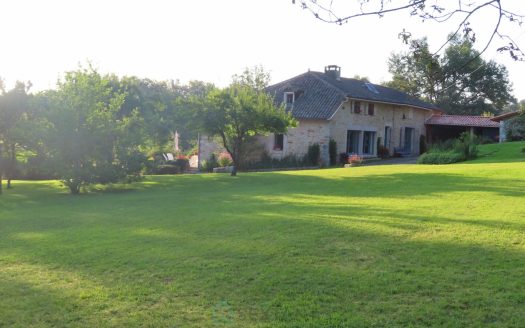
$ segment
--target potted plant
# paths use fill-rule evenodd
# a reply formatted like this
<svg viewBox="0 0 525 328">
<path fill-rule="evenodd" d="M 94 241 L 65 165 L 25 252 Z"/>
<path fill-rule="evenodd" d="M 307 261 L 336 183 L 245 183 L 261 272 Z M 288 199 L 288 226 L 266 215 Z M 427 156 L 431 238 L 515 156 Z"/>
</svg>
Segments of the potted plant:
<svg viewBox="0 0 525 328">
<path fill-rule="evenodd" d="M 363 161 L 363 157 L 356 154 L 351 154 L 347 159 L 347 165 L 346 163 L 345 167 L 350 167 L 359 166 L 361 165 Z"/>
</svg>

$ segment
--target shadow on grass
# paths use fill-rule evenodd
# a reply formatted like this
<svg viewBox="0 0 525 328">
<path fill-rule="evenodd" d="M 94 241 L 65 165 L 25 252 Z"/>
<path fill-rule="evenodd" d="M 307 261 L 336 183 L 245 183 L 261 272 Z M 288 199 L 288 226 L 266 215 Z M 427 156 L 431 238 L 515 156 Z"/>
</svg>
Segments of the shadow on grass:
<svg viewBox="0 0 525 328">
<path fill-rule="evenodd" d="M 508 247 L 509 239 L 501 239 L 501 246 L 476 244 L 463 241 L 460 236 L 473 238 L 481 230 L 468 227 L 480 227 L 496 234 L 508 228 L 515 235 L 523 235 L 525 228 L 522 222 L 457 218 L 427 213 L 403 212 L 389 207 L 387 199 L 400 200 L 424 196 L 440 197 L 441 193 L 462 192 L 484 192 L 522 200 L 524 195 L 524 180 L 514 181 L 512 185 L 502 185 L 498 180 L 451 174 L 396 173 L 380 175 L 328 177 L 282 174 L 249 174 L 234 178 L 223 176 L 162 177 L 149 180 L 140 187 L 148 190 L 125 194 L 110 194 L 98 197 L 72 198 L 70 202 L 59 202 L 43 207 L 45 201 L 27 204 L 28 208 L 5 221 L 0 230 L 0 264 L 8 266 L 15 262 L 36 263 L 52 271 L 56 268 L 67 270 L 107 288 L 122 311 L 131 315 L 122 324 L 134 325 L 144 321 L 151 312 L 175 325 L 213 326 L 216 312 L 227 307 L 228 325 L 237 327 L 256 326 L 310 327 L 327 326 L 517 326 L 524 321 L 525 289 L 522 282 L 525 278 L 525 259 L 522 247 Z M 70 302 L 81 308 L 103 306 L 104 301 L 45 291 L 43 286 L 41 292 L 58 303 Z M 430 235 L 428 241 L 412 238 L 415 233 L 432 229 L 450 231 L 456 234 L 443 239 Z M 348 203 L 344 199 L 381 197 L 386 200 L 375 205 Z M 8 282 L 0 281 L 0 294 L 9 289 L 11 284 L 28 284 L 24 277 L 15 275 Z M 91 314 L 67 307 L 67 313 L 89 322 Z M 20 323 L 29 325 L 44 318 L 45 314 L 38 312 Z M 23 313 L 27 303 L 13 303 L 10 313 Z M 111 319 L 111 314 L 94 311 L 103 321 Z M 199 313 L 184 318 L 189 308 Z M 36 220 L 34 214 L 36 208 L 44 208 Z M 20 299 L 20 293 L 10 291 L 14 299 Z M 50 313 L 61 311 L 51 306 Z M 60 324 L 54 315 L 52 322 Z M 86 292 L 78 287 L 78 294 Z"/>
</svg>

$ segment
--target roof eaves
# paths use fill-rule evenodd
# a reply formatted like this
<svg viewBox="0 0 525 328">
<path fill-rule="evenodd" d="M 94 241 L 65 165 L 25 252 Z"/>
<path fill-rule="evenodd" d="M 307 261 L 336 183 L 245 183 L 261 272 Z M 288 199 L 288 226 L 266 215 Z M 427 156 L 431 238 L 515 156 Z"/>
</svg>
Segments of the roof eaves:
<svg viewBox="0 0 525 328">
<path fill-rule="evenodd" d="M 372 99 L 363 98 L 353 97 L 350 95 L 346 95 L 347 97 L 348 98 L 356 100 L 365 101 L 369 101 L 377 103 L 385 104 L 394 105 L 408 106 L 420 109 L 431 111 L 437 110 L 443 112 L 438 108 L 430 108 L 419 106 L 412 104 L 397 102 L 380 101 Z"/>
</svg>

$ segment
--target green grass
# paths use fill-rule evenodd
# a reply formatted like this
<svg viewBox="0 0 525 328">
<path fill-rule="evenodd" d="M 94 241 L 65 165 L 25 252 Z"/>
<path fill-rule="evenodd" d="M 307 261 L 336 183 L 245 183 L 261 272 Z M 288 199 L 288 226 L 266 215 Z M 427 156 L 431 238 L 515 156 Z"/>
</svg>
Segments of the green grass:
<svg viewBox="0 0 525 328">
<path fill-rule="evenodd" d="M 482 146 L 480 159 L 462 164 L 429 166 L 417 165 L 378 166 L 307 171 L 241 174 L 236 178 L 225 175 L 154 176 L 128 190 L 99 192 L 71 197 L 55 182 L 14 182 L 15 188 L 0 196 L 0 327 L 418 327 L 438 326 L 449 327 L 520 327 L 525 321 L 525 154 L 520 152 L 525 143 Z"/>
</svg>

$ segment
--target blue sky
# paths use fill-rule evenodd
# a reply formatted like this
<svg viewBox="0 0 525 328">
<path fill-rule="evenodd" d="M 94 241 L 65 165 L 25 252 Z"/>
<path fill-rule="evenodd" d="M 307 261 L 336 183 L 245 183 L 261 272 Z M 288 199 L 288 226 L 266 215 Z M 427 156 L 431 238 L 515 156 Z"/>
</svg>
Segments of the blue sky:
<svg viewBox="0 0 525 328">
<path fill-rule="evenodd" d="M 309 70 L 322 70 L 325 65 L 336 64 L 342 67 L 342 75 L 349 77 L 356 75 L 368 76 L 375 84 L 390 79 L 386 64 L 390 53 L 407 49 L 398 38 L 398 33 L 404 28 L 412 32 L 414 37 L 428 36 L 432 47 L 438 47 L 456 26 L 454 21 L 444 24 L 434 24 L 409 17 L 407 13 L 388 16 L 381 19 L 374 17 L 360 18 L 342 26 L 323 24 L 290 0 L 203 0 L 181 1 L 171 0 L 130 1 L 112 0 L 73 1 L 57 0 L 3 0 L 2 5 L 0 27 L 3 32 L 0 60 L 0 74 L 9 88 L 17 80 L 31 80 L 35 90 L 53 88 L 63 72 L 74 69 L 89 60 L 102 72 L 153 78 L 158 80 L 173 79 L 184 83 L 190 80 L 204 80 L 222 86 L 228 84 L 232 75 L 240 72 L 246 67 L 261 65 L 271 73 L 274 83 Z M 485 59 L 492 59 L 507 66 L 514 86 L 514 95 L 519 99 L 525 99 L 525 63 L 515 63 L 494 50 L 504 42 L 496 39 L 496 44 L 485 53 Z M 489 11 L 482 13 L 476 22 L 481 43 L 494 20 Z M 525 48 L 525 30 L 512 28 L 508 31 Z M 504 6 L 514 5 L 516 11 L 521 9 L 520 1 L 502 0 Z"/>
</svg>

